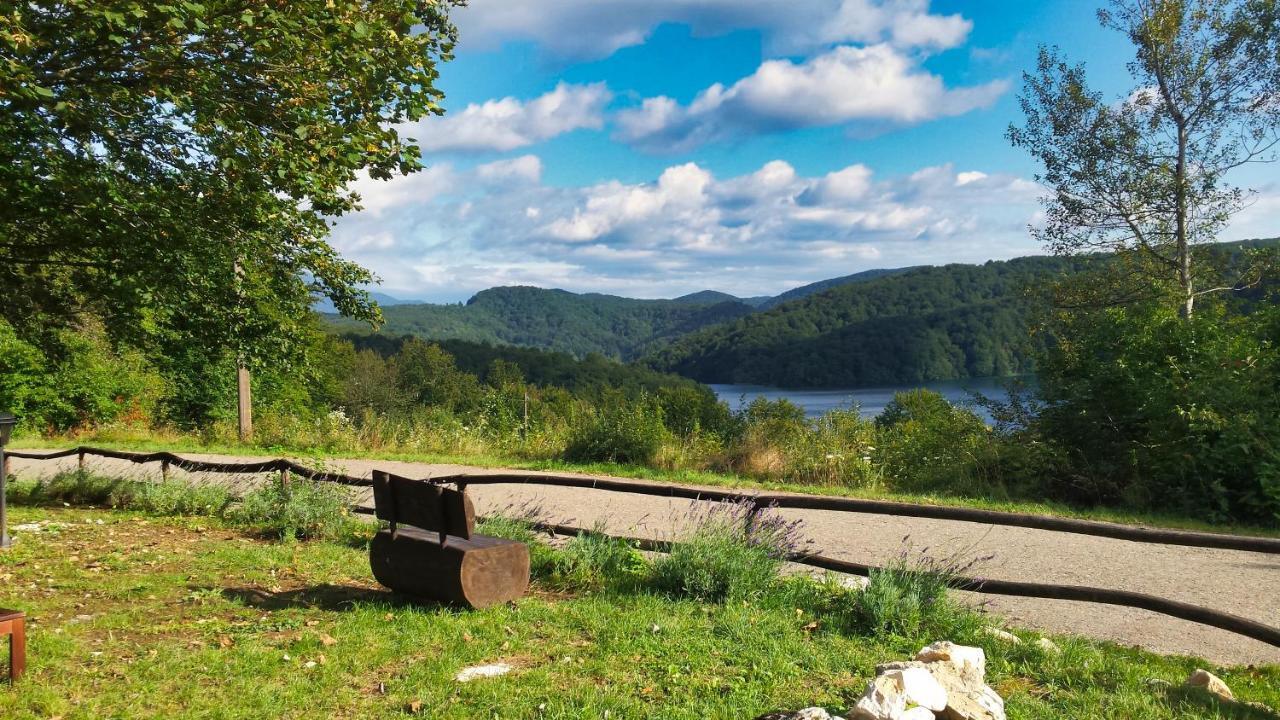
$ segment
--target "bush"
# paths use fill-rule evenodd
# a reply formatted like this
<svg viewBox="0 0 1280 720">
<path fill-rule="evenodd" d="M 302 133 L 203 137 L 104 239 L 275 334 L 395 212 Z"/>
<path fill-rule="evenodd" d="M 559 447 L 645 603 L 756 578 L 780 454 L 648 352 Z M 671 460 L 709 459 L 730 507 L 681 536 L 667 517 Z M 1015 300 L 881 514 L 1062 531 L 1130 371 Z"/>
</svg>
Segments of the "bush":
<svg viewBox="0 0 1280 720">
<path fill-rule="evenodd" d="M 956 638 L 971 637 L 983 623 L 975 612 L 961 605 L 949 596 L 948 589 L 956 577 L 965 575 L 986 558 L 965 560 L 959 555 L 935 559 L 922 553 L 913 557 L 909 547 L 882 569 L 871 571 L 867 587 L 853 596 L 852 620 L 857 631 L 870 635 L 891 634 L 914 640 L 939 637 Z"/>
<path fill-rule="evenodd" d="M 1071 471 L 1052 473 L 1054 494 L 1070 500 L 1185 512 L 1207 519 L 1252 521 L 1274 526 L 1280 519 L 1280 353 L 1275 345 L 1280 333 L 1280 308 L 1266 304 L 1245 315 L 1203 301 L 1190 319 L 1164 308 L 1122 308 L 1061 319 L 1055 330 L 1059 340 L 1041 361 L 1040 387 L 1046 406 L 1036 424 L 1041 440 L 1063 449 Z"/>
<path fill-rule="evenodd" d="M 862 419 L 857 409 L 833 410 L 810 422 L 808 432 L 796 435 L 786 448 L 786 479 L 810 484 L 831 485 L 865 488 L 875 488 L 881 484 L 882 474 L 879 467 L 872 462 L 877 440 L 874 423 Z"/>
<path fill-rule="evenodd" d="M 608 589 L 623 590 L 637 587 L 648 572 L 649 562 L 625 540 L 605 535 L 602 527 L 593 531 L 583 532 L 573 538 L 556 553 L 546 579 L 553 586 L 568 590 L 593 591 Z"/>
<path fill-rule="evenodd" d="M 284 539 L 332 538 L 337 536 L 346 526 L 349 520 L 348 504 L 350 500 L 342 487 L 335 484 L 295 479 L 287 485 L 280 482 L 272 482 L 248 493 L 228 513 L 228 519 L 233 522 Z"/>
<path fill-rule="evenodd" d="M 566 459 L 580 462 L 601 461 L 621 463 L 647 464 L 653 460 L 662 446 L 666 435 L 661 406 L 650 396 L 642 395 L 632 400 L 616 397 L 604 398 L 598 408 L 573 428 L 565 454 Z"/>
<path fill-rule="evenodd" d="M 987 492 L 992 489 L 978 482 L 981 461 L 987 454 L 991 433 L 980 417 L 971 411 L 951 404 L 941 394 L 931 390 L 920 389 L 897 393 L 875 421 L 879 437 L 875 455 L 894 490 L 921 492 Z"/>
<path fill-rule="evenodd" d="M 668 553 L 653 564 L 651 581 L 654 588 L 672 597 L 684 597 L 710 602 L 750 598 L 765 592 L 776 579 L 783 562 L 798 547 L 799 523 L 786 521 L 769 511 L 762 511 L 750 522 L 751 503 L 717 503 L 704 510 L 693 511 L 687 537 L 673 543 Z"/>
</svg>

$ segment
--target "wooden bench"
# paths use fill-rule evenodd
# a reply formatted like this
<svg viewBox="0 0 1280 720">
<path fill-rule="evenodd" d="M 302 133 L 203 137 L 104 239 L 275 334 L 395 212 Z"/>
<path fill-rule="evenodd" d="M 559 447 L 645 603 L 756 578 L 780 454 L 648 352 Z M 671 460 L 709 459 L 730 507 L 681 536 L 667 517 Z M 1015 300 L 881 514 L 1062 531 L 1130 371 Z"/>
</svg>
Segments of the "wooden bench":
<svg viewBox="0 0 1280 720">
<path fill-rule="evenodd" d="M 475 510 L 464 489 L 451 489 L 425 481 L 406 478 L 375 470 L 373 474 L 373 492 L 376 517 L 389 523 L 389 528 L 379 531 L 370 545 L 370 560 L 373 573 L 380 584 L 405 595 L 480 608 L 517 599 L 527 591 L 530 570 L 529 549 L 524 543 L 474 534 Z"/>
<path fill-rule="evenodd" d="M 25 612 L 0 608 L 0 636 L 9 635 L 9 678 L 11 684 L 20 678 L 24 671 L 26 662 L 25 645 Z"/>
</svg>

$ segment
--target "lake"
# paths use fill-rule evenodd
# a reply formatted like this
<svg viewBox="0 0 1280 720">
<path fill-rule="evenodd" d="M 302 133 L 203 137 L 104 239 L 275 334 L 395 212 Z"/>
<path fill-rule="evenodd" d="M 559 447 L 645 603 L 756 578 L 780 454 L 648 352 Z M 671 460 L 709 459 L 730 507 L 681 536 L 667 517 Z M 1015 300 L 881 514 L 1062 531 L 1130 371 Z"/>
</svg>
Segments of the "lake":
<svg viewBox="0 0 1280 720">
<path fill-rule="evenodd" d="M 743 404 L 761 396 L 771 400 L 786 399 L 803 408 L 809 417 L 816 417 L 834 409 L 849 408 L 856 403 L 862 416 L 869 418 L 879 414 L 898 392 L 922 387 L 937 391 L 951 402 L 969 407 L 986 421 L 991 423 L 991 418 L 985 409 L 972 404 L 970 392 L 979 392 L 987 396 L 1003 400 L 1008 396 L 1003 386 L 1009 378 L 979 378 L 975 379 L 872 388 L 838 389 L 791 389 L 752 385 L 724 384 L 709 384 L 713 391 L 734 410 L 739 409 Z"/>
</svg>

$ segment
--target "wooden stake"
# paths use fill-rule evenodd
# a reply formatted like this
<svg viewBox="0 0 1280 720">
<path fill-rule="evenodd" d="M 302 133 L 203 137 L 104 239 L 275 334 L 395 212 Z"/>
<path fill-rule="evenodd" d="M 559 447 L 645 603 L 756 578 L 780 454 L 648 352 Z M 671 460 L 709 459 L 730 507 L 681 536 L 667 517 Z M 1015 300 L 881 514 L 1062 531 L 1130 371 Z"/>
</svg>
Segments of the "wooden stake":
<svg viewBox="0 0 1280 720">
<path fill-rule="evenodd" d="M 237 369 L 239 440 L 244 443 L 250 442 L 252 438 L 252 404 L 250 374 L 247 368 L 242 365 Z"/>
</svg>

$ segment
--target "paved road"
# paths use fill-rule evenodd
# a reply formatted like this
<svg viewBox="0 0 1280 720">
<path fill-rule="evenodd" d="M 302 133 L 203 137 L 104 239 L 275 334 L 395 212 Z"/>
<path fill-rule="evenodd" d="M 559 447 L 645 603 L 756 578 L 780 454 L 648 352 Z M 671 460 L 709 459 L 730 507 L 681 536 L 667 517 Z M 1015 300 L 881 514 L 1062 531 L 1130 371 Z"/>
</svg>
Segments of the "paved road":
<svg viewBox="0 0 1280 720">
<path fill-rule="evenodd" d="M 1047 531 L 960 522 L 826 511 L 784 510 L 784 516 L 803 520 L 803 534 L 827 555 L 876 565 L 904 552 L 904 537 L 916 552 L 927 548 L 932 556 L 960 552 L 971 557 L 994 555 L 973 573 L 990 578 L 1108 587 L 1143 592 L 1226 611 L 1280 627 L 1280 556 L 1237 551 L 1157 545 Z M 1280 664 L 1280 649 L 1226 632 L 1141 610 L 1096 604 L 972 594 L 1015 626 L 1032 627 L 1055 633 L 1075 633 L 1160 652 L 1194 654 L 1222 664 Z M 690 501 L 568 488 L 490 485 L 470 488 L 480 514 L 506 508 L 538 507 L 546 520 L 589 527 L 601 522 L 614 533 L 670 538 L 690 511 Z M 498 471 L 467 466 L 354 459 L 329 461 L 329 469 L 367 478 L 375 467 L 411 477 L 428 477 L 459 473 L 484 474 Z M 12 458 L 11 471 L 26 478 L 74 469 L 75 457 L 54 461 L 34 461 Z M 140 466 L 124 461 L 89 458 L 90 467 L 105 474 L 159 477 L 159 464 Z M 173 474 L 196 482 L 248 485 L 262 478 L 191 474 L 175 470 Z M 267 458 L 190 454 L 195 460 L 248 461 Z M 359 501 L 369 503 L 368 491 L 359 492 Z"/>
</svg>

